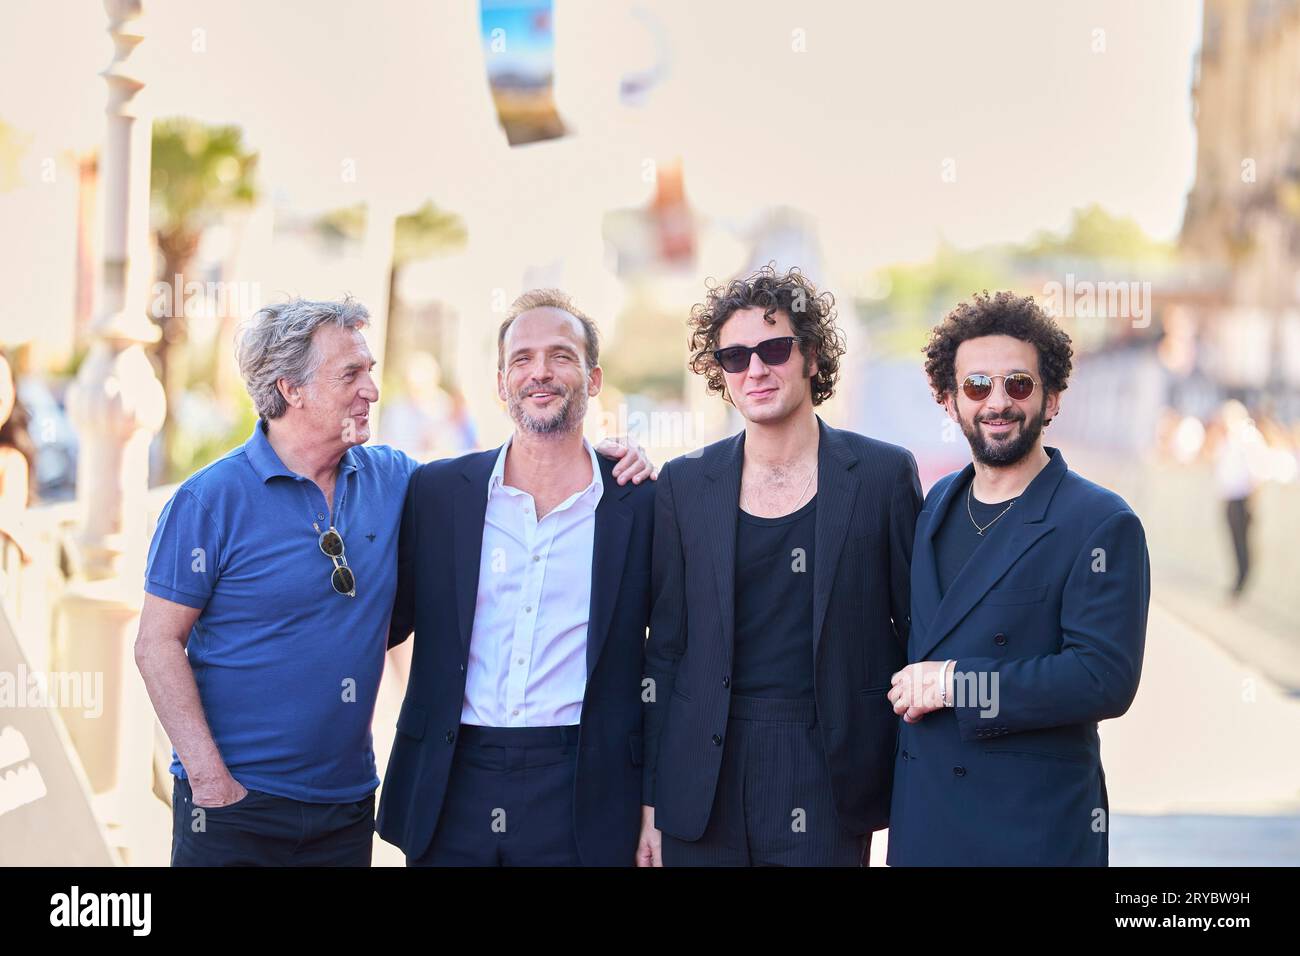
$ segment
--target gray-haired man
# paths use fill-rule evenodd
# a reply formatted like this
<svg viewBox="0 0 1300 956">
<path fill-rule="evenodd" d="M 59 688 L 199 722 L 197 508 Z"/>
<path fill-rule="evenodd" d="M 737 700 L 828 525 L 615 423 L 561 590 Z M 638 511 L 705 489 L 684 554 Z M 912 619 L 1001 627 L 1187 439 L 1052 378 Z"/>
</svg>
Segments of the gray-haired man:
<svg viewBox="0 0 1300 956">
<path fill-rule="evenodd" d="M 359 303 L 295 301 L 263 309 L 242 332 L 238 350 L 240 369 L 261 418 L 248 441 L 182 483 L 160 516 L 149 556 L 136 659 L 156 710 L 175 748 L 172 865 L 369 865 L 377 777 L 369 727 L 382 671 L 396 578 L 397 534 L 407 482 L 417 462 L 388 446 L 369 446 L 369 407 L 380 397 L 372 373 L 375 364 L 361 331 L 369 315 Z M 641 481 L 652 470 L 639 452 L 620 464 L 621 480 Z M 600 453 L 621 458 L 627 450 L 612 442 Z"/>
</svg>

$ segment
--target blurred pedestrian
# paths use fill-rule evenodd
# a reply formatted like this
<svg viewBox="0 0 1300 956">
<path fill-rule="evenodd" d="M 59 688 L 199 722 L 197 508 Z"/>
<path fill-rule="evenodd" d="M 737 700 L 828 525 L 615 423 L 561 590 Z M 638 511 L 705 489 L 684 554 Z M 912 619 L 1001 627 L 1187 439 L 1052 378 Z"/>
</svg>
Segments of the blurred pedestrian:
<svg viewBox="0 0 1300 956">
<path fill-rule="evenodd" d="M 1267 445 L 1245 406 L 1240 401 L 1228 400 L 1219 411 L 1219 439 L 1214 454 L 1215 481 L 1228 527 L 1236 568 L 1235 581 L 1229 593 L 1229 599 L 1235 601 L 1243 591 L 1250 573 L 1250 526 L 1252 522 L 1251 501 L 1260 481 L 1267 454 Z"/>
<path fill-rule="evenodd" d="M 31 500 L 36 448 L 29 432 L 29 414 L 18 398 L 11 367 L 7 359 L 0 354 L 0 535 L 16 544 L 25 561 L 30 559 L 23 528 L 23 517 Z"/>
</svg>

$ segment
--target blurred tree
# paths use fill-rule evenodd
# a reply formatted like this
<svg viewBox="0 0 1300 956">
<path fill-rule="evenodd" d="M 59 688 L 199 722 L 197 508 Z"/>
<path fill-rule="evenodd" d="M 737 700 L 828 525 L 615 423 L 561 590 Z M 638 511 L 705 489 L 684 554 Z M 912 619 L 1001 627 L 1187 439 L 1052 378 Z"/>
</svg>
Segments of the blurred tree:
<svg viewBox="0 0 1300 956">
<path fill-rule="evenodd" d="M 388 337 L 385 354 L 392 354 L 391 344 L 403 340 L 399 325 L 404 319 L 399 292 L 401 271 L 410 263 L 463 249 L 467 239 L 467 231 L 464 221 L 456 214 L 441 209 L 430 199 L 415 211 L 396 218 L 393 255 L 389 278 Z M 315 224 L 317 231 L 324 237 L 333 241 L 360 241 L 364 235 L 366 224 L 366 208 L 364 202 L 329 211 L 318 218 Z M 447 360 L 439 348 L 433 347 L 436 357 L 441 361 Z M 449 376 L 454 379 L 454 369 L 447 369 Z"/>
<path fill-rule="evenodd" d="M 1054 257 L 1131 262 L 1162 262 L 1171 260 L 1175 254 L 1172 244 L 1152 240 L 1132 218 L 1113 216 L 1096 203 L 1074 210 L 1069 230 L 1064 235 L 1041 232 L 1021 249 L 1023 254 L 1031 258 Z"/>
<path fill-rule="evenodd" d="M 176 399 L 184 385 L 184 344 L 186 339 L 185 276 L 198 249 L 204 230 L 229 210 L 252 205 L 258 198 L 255 177 L 257 154 L 246 149 L 240 126 L 211 126 L 181 116 L 155 122 L 152 135 L 151 184 L 152 222 L 161 259 L 161 280 L 171 286 L 171 295 L 156 300 L 151 311 L 163 334 L 156 350 L 168 403 L 163 439 L 169 477 L 174 477 L 180 464 L 176 461 L 177 441 L 175 422 Z M 171 307 L 159 308 L 160 301 Z"/>
<path fill-rule="evenodd" d="M 6 192 L 16 188 L 21 182 L 20 163 L 23 154 L 31 141 L 31 137 L 22 135 L 0 119 L 0 192 Z"/>
<path fill-rule="evenodd" d="M 395 329 L 402 318 L 402 304 L 399 296 L 401 271 L 410 263 L 461 249 L 466 244 L 467 232 L 464 221 L 457 215 L 440 209 L 431 201 L 426 201 L 420 208 L 411 213 L 396 217 L 393 260 L 389 278 L 388 335 L 389 342 L 395 341 Z M 448 356 L 437 354 L 439 360 L 446 363 Z"/>
</svg>

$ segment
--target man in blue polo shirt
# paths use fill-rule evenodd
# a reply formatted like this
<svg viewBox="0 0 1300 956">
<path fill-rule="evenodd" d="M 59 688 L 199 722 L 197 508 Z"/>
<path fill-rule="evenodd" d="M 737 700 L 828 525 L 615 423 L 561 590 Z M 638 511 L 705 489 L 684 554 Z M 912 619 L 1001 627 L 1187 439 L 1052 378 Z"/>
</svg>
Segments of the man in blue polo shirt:
<svg viewBox="0 0 1300 956">
<path fill-rule="evenodd" d="M 382 672 L 395 587 L 398 529 L 407 481 L 417 462 L 388 446 L 369 446 L 369 406 L 378 400 L 373 358 L 360 331 L 369 323 L 366 308 L 350 299 L 340 302 L 293 301 L 261 310 L 242 334 L 237 352 L 241 371 L 260 418 L 247 442 L 186 480 L 163 509 L 150 550 L 136 660 L 161 722 L 174 746 L 173 865 L 369 865 L 377 776 L 369 728 Z M 651 474 L 640 452 L 619 463 L 620 482 Z M 606 442 L 598 449 L 608 457 L 623 457 L 623 446 Z"/>
</svg>

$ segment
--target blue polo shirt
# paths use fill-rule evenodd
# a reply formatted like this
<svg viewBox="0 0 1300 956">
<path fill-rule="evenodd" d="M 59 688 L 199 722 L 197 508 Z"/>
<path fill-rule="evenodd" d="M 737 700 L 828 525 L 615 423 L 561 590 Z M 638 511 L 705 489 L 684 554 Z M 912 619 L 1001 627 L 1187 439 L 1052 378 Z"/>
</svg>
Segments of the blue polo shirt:
<svg viewBox="0 0 1300 956">
<path fill-rule="evenodd" d="M 145 590 L 152 595 L 202 610 L 190 634 L 187 651 L 205 714 L 216 744 L 233 777 L 246 787 L 306 802 L 335 803 L 358 801 L 378 786 L 370 728 L 384 661 L 388 627 L 396 586 L 396 558 L 400 519 L 408 479 L 418 463 L 389 446 L 353 446 L 341 458 L 332 522 L 344 540 L 347 561 L 356 578 L 356 597 L 337 594 L 330 584 L 333 562 L 321 552 L 314 523 L 326 531 L 332 516 L 317 485 L 283 466 L 259 422 L 247 442 L 184 481 L 162 512 L 149 551 Z M 173 752 L 172 773 L 185 778 L 185 770 Z"/>
</svg>

